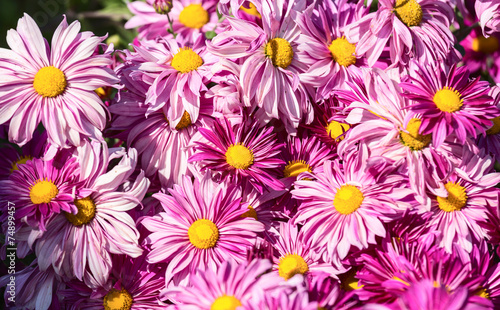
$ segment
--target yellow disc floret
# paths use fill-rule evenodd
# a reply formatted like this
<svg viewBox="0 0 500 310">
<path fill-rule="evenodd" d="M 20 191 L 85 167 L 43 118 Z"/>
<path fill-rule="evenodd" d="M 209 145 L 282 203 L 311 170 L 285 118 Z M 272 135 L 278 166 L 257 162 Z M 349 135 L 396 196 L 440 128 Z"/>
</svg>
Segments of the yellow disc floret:
<svg viewBox="0 0 500 310">
<path fill-rule="evenodd" d="M 249 2 L 249 7 L 247 8 L 243 6 L 240 7 L 240 9 L 247 13 L 247 14 L 255 16 L 259 18 L 262 18 L 261 14 L 258 11 L 256 7 L 253 3 Z"/>
<path fill-rule="evenodd" d="M 132 308 L 133 299 L 129 292 L 123 288 L 120 291 L 113 288 L 106 294 L 103 300 L 103 305 L 105 310 L 128 310 Z"/>
<path fill-rule="evenodd" d="M 59 190 L 53 182 L 49 180 L 38 180 L 30 189 L 30 198 L 33 204 L 49 203 L 56 197 L 59 192 Z"/>
<path fill-rule="evenodd" d="M 229 146 L 225 154 L 226 162 L 233 167 L 239 169 L 246 169 L 253 164 L 254 160 L 253 152 L 242 144 L 240 143 Z"/>
<path fill-rule="evenodd" d="M 498 50 L 499 50 L 499 43 L 498 39 L 494 36 L 491 36 L 487 38 L 481 35 L 479 35 L 479 36 L 473 39 L 471 48 L 476 52 L 480 52 L 486 54 L 490 54 Z"/>
<path fill-rule="evenodd" d="M 495 135 L 499 133 L 500 133 L 500 117 L 497 117 L 491 120 L 493 123 L 492 127 L 490 128 L 486 131 L 487 135 Z"/>
<path fill-rule="evenodd" d="M 419 134 L 419 131 L 421 123 L 421 119 L 416 118 L 412 118 L 408 123 L 406 130 L 408 132 L 401 131 L 400 136 L 401 142 L 406 146 L 412 150 L 421 150 L 429 145 L 432 139 L 432 134 L 423 135 Z"/>
<path fill-rule="evenodd" d="M 209 22 L 209 13 L 203 8 L 201 4 L 190 4 L 184 8 L 181 12 L 179 16 L 179 20 L 184 26 L 195 29 L 199 29 Z"/>
<path fill-rule="evenodd" d="M 224 295 L 222 296 L 217 298 L 212 304 L 210 310 L 235 310 L 237 307 L 242 306 L 241 302 L 236 298 L 234 296 Z"/>
<path fill-rule="evenodd" d="M 361 205 L 364 199 L 362 192 L 355 186 L 351 185 L 342 185 L 337 191 L 334 198 L 333 204 L 336 210 L 343 215 L 347 215 L 352 213 L 356 211 Z"/>
<path fill-rule="evenodd" d="M 297 274 L 305 274 L 309 269 L 307 264 L 304 259 L 300 255 L 294 254 L 288 254 L 281 258 L 278 267 L 278 271 L 280 276 L 287 280 L 291 278 Z"/>
<path fill-rule="evenodd" d="M 274 66 L 279 67 L 286 69 L 291 63 L 294 55 L 293 49 L 288 41 L 282 38 L 274 38 L 268 42 L 265 46 L 265 55 L 271 59 Z"/>
<path fill-rule="evenodd" d="M 348 131 L 350 129 L 350 125 L 348 124 L 343 123 L 339 122 L 332 120 L 334 121 L 329 122 L 328 126 L 325 128 L 328 134 L 332 139 L 337 140 L 337 139 L 342 140 L 344 139 L 344 133 Z"/>
<path fill-rule="evenodd" d="M 10 170 L 11 174 L 14 170 L 19 170 L 18 165 L 25 164 L 27 161 L 32 159 L 32 157 L 28 155 L 29 156 L 23 156 L 21 157 L 16 161 L 12 163 L 12 166 Z"/>
<path fill-rule="evenodd" d="M 290 161 L 287 166 L 285 166 L 283 173 L 284 173 L 284 177 L 297 177 L 300 173 L 305 172 L 312 172 L 312 170 L 310 166 L 303 160 L 297 160 L 293 161 Z"/>
<path fill-rule="evenodd" d="M 178 130 L 185 128 L 186 128 L 191 125 L 191 121 L 190 114 L 186 111 L 184 111 L 183 115 L 181 118 L 181 119 L 178 124 L 177 124 L 175 128 Z"/>
<path fill-rule="evenodd" d="M 36 92 L 40 95 L 44 97 L 55 97 L 63 93 L 67 86 L 67 81 L 64 73 L 59 69 L 53 66 L 48 66 L 40 69 L 36 74 L 34 78 L 33 86 Z"/>
<path fill-rule="evenodd" d="M 433 101 L 438 109 L 444 112 L 452 113 L 457 111 L 461 108 L 463 104 L 463 100 L 460 93 L 456 90 L 450 87 L 446 86 L 436 92 L 433 98 Z"/>
<path fill-rule="evenodd" d="M 328 48 L 331 53 L 333 60 L 342 66 L 346 67 L 356 63 L 356 56 L 355 51 L 356 45 L 348 42 L 343 35 L 342 37 L 336 39 L 332 41 Z"/>
<path fill-rule="evenodd" d="M 255 209 L 251 206 L 250 205 L 246 208 L 249 209 L 240 216 L 240 217 L 245 218 L 250 217 L 256 219 L 254 220 L 258 220 L 257 213 Z"/>
<path fill-rule="evenodd" d="M 84 224 L 88 224 L 95 216 L 96 210 L 96 206 L 92 198 L 87 197 L 82 199 L 74 199 L 74 203 L 78 210 L 77 214 L 67 213 L 66 211 L 65 216 L 69 222 L 76 226 L 80 226 Z"/>
<path fill-rule="evenodd" d="M 422 21 L 423 17 L 423 12 L 422 8 L 419 3 L 415 0 L 396 0 L 394 11 L 395 15 L 406 25 L 409 27 L 415 26 L 419 26 Z"/>
<path fill-rule="evenodd" d="M 197 69 L 199 67 L 204 63 L 202 58 L 198 54 L 188 47 L 184 47 L 179 50 L 179 52 L 174 55 L 171 62 L 171 66 L 179 72 L 182 73 L 187 73 Z"/>
<path fill-rule="evenodd" d="M 467 202 L 467 194 L 465 188 L 458 184 L 458 182 L 452 182 L 450 181 L 445 184 L 445 187 L 448 193 L 448 197 L 437 197 L 437 201 L 440 209 L 447 212 L 459 211 L 466 206 Z"/>
<path fill-rule="evenodd" d="M 190 242 L 196 247 L 200 249 L 206 249 L 211 248 L 215 246 L 219 238 L 219 231 L 217 226 L 211 221 L 207 219 L 199 219 L 190 226 L 188 230 L 188 234 Z"/>
</svg>

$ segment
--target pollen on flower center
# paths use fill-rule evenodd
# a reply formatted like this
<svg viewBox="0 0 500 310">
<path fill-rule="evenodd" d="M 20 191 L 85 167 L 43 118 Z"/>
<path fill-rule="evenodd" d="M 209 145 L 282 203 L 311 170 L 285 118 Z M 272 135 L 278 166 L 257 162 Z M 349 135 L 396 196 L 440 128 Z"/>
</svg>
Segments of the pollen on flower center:
<svg viewBox="0 0 500 310">
<path fill-rule="evenodd" d="M 438 109 L 444 112 L 452 113 L 458 111 L 462 107 L 463 103 L 463 99 L 461 99 L 461 94 L 456 90 L 450 87 L 446 86 L 436 92 L 433 98 L 433 101 L 436 105 Z"/>
<path fill-rule="evenodd" d="M 203 64 L 203 60 L 198 54 L 188 47 L 180 48 L 180 51 L 174 55 L 170 65 L 179 72 L 182 73 L 187 73 L 195 70 Z"/>
<path fill-rule="evenodd" d="M 105 310 L 130 310 L 132 306 L 133 299 L 129 292 L 123 288 L 120 291 L 113 288 L 106 294 L 103 300 L 103 305 Z"/>
<path fill-rule="evenodd" d="M 67 85 L 67 81 L 64 73 L 59 69 L 53 66 L 48 66 L 40 69 L 36 74 L 34 78 L 33 86 L 36 92 L 40 95 L 44 97 L 55 97 L 63 93 Z"/>
<path fill-rule="evenodd" d="M 190 114 L 186 111 L 185 110 L 181 119 L 178 124 L 177 124 L 175 128 L 178 130 L 185 128 L 186 128 L 192 124 L 191 121 Z"/>
<path fill-rule="evenodd" d="M 12 163 L 12 166 L 10 170 L 11 174 L 14 170 L 19 170 L 18 165 L 25 164 L 28 160 L 32 160 L 32 157 L 28 155 L 29 156 L 23 156 L 21 157 L 16 161 Z"/>
<path fill-rule="evenodd" d="M 80 226 L 84 224 L 88 224 L 95 216 L 96 210 L 96 206 L 92 198 L 88 197 L 81 199 L 74 199 L 74 203 L 78 210 L 77 214 L 73 214 L 65 211 L 65 216 L 69 222 L 76 226 Z"/>
<path fill-rule="evenodd" d="M 184 26 L 195 29 L 199 29 L 209 22 L 209 13 L 203 8 L 201 4 L 190 4 L 184 8 L 181 12 L 179 16 L 179 20 Z"/>
<path fill-rule="evenodd" d="M 229 146 L 225 154 L 226 158 L 226 162 L 233 167 L 239 169 L 246 169 L 252 165 L 254 161 L 254 157 L 252 151 L 240 143 Z"/>
<path fill-rule="evenodd" d="M 290 161 L 285 167 L 283 173 L 284 173 L 284 177 L 297 177 L 300 173 L 305 172 L 312 172 L 312 170 L 310 166 L 303 160 L 296 160 L 294 161 Z"/>
<path fill-rule="evenodd" d="M 53 182 L 49 180 L 38 180 L 30 189 L 30 198 L 33 204 L 50 203 L 52 199 L 56 197 L 59 192 L 59 190 Z"/>
<path fill-rule="evenodd" d="M 241 302 L 236 298 L 234 296 L 224 295 L 219 297 L 212 303 L 210 310 L 235 310 L 237 307 L 242 306 Z"/>
<path fill-rule="evenodd" d="M 343 35 L 342 37 L 336 39 L 332 41 L 328 48 L 335 62 L 342 66 L 346 67 L 356 63 L 356 56 L 355 51 L 356 45 L 348 42 Z"/>
<path fill-rule="evenodd" d="M 478 291 L 474 294 L 477 296 L 484 298 L 489 299 L 490 295 L 486 289 L 484 287 L 480 286 Z"/>
<path fill-rule="evenodd" d="M 351 185 L 342 185 L 337 191 L 334 198 L 333 204 L 336 210 L 343 215 L 347 215 L 352 213 L 356 211 L 361 205 L 364 199 L 362 192 L 355 186 Z"/>
<path fill-rule="evenodd" d="M 240 9 L 247 13 L 247 14 L 255 16 L 259 18 L 262 18 L 261 14 L 258 11 L 256 7 L 253 3 L 249 2 L 249 7 L 247 8 L 243 6 L 240 7 Z"/>
<path fill-rule="evenodd" d="M 498 50 L 499 50 L 500 45 L 498 40 L 495 36 L 491 36 L 487 38 L 483 37 L 485 36 L 480 35 L 472 40 L 472 44 L 471 48 L 476 52 L 480 52 L 486 54 L 490 54 Z"/>
<path fill-rule="evenodd" d="M 268 42 L 265 46 L 265 55 L 271 59 L 274 66 L 279 67 L 285 69 L 291 64 L 294 54 L 293 50 L 289 42 L 282 38 L 274 38 Z"/>
<path fill-rule="evenodd" d="M 406 129 L 408 132 L 401 131 L 400 136 L 401 142 L 406 146 L 412 150 L 420 150 L 428 146 L 432 139 L 432 134 L 423 135 L 419 134 L 419 131 L 421 123 L 421 119 L 416 118 L 412 118 L 408 123 Z"/>
<path fill-rule="evenodd" d="M 281 258 L 278 267 L 278 271 L 280 276 L 287 280 L 291 278 L 297 274 L 305 274 L 309 269 L 307 264 L 304 259 L 300 255 L 294 254 L 288 254 Z"/>
<path fill-rule="evenodd" d="M 344 138 L 343 134 L 346 132 L 350 129 L 350 125 L 348 124 L 343 123 L 339 122 L 332 120 L 334 121 L 329 122 L 328 126 L 325 128 L 328 134 L 331 138 L 335 140 L 340 139 L 338 140 L 343 140 Z"/>
<path fill-rule="evenodd" d="M 250 217 L 256 219 L 254 220 L 258 220 L 257 213 L 255 209 L 251 206 L 250 205 L 246 208 L 249 209 L 240 216 L 240 217 L 245 218 Z"/>
<path fill-rule="evenodd" d="M 421 25 L 420 24 L 423 18 L 423 12 L 422 8 L 419 3 L 415 0 L 396 0 L 394 11 L 395 15 L 405 24 L 409 27 Z"/>
<path fill-rule="evenodd" d="M 497 117 L 491 120 L 493 123 L 492 127 L 490 128 L 486 131 L 487 135 L 495 135 L 499 133 L 500 133 L 500 117 Z"/>
<path fill-rule="evenodd" d="M 467 194 L 465 188 L 457 183 L 449 181 L 444 185 L 448 193 L 448 197 L 437 197 L 437 201 L 440 209 L 447 212 L 459 211 L 466 206 L 467 200 Z"/>
<path fill-rule="evenodd" d="M 219 231 L 217 226 L 211 221 L 207 219 L 199 219 L 190 226 L 188 230 L 188 234 L 190 242 L 196 247 L 200 249 L 206 249 L 211 248 L 215 246 L 219 238 Z"/>
</svg>

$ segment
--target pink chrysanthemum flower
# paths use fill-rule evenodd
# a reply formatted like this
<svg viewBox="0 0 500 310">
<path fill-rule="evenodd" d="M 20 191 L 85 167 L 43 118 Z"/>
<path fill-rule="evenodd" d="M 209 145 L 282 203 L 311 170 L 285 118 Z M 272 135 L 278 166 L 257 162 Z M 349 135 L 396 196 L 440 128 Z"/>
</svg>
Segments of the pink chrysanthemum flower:
<svg viewBox="0 0 500 310">
<path fill-rule="evenodd" d="M 200 161 L 203 170 L 209 169 L 215 172 L 219 172 L 222 179 L 229 178 L 237 182 L 242 180 L 250 182 L 255 188 L 262 192 L 266 185 L 275 190 L 284 190 L 283 183 L 276 179 L 276 168 L 285 162 L 275 157 L 281 150 L 282 144 L 278 144 L 274 139 L 273 128 L 271 127 L 259 129 L 255 122 L 252 126 L 247 122 L 233 127 L 226 118 L 215 121 L 211 130 L 204 128 L 199 129 L 200 134 L 208 141 L 194 141 L 196 150 L 194 155 L 189 158 L 190 162 Z"/>
<path fill-rule="evenodd" d="M 255 241 L 258 232 L 262 231 L 264 227 L 261 223 L 250 217 L 240 217 L 246 210 L 247 205 L 241 205 L 241 194 L 234 184 L 221 183 L 217 184 L 211 180 L 208 173 L 202 180 L 195 179 L 194 184 L 189 177 L 185 177 L 181 185 L 174 185 L 173 189 L 169 189 L 170 196 L 159 192 L 152 196 L 161 201 L 164 211 L 152 217 L 145 217 L 141 222 L 151 233 L 146 239 L 146 243 L 152 247 L 147 258 L 149 263 L 167 262 L 168 266 L 166 273 L 166 280 L 168 284 L 173 278 L 174 284 L 186 279 L 189 273 L 193 272 L 198 268 L 205 270 L 219 266 L 226 260 L 245 261 L 246 253 Z"/>
<path fill-rule="evenodd" d="M 46 231 L 46 224 L 57 214 L 64 212 L 76 213 L 77 208 L 72 203 L 79 191 L 83 189 L 83 182 L 78 180 L 79 168 L 76 159 L 66 157 L 62 159 L 62 163 L 53 159 L 48 161 L 44 161 L 38 158 L 35 158 L 17 166 L 17 170 L 13 170 L 8 179 L 1 181 L 0 195 L 5 201 L 9 201 L 16 206 L 16 218 L 20 220 L 33 228 L 38 228 L 42 231 Z M 2 211 L 7 211 L 7 205 L 2 206 Z M 3 212 L 1 219 L 7 216 L 7 212 Z"/>
<path fill-rule="evenodd" d="M 469 73 L 465 67 L 458 68 L 454 65 L 448 70 L 443 70 L 439 64 L 425 67 L 415 64 L 410 71 L 409 80 L 400 84 L 403 89 L 408 92 L 404 95 L 413 101 L 409 108 L 412 112 L 420 114 L 422 119 L 418 133 L 422 135 L 432 134 L 432 140 L 435 146 L 439 146 L 448 136 L 454 133 L 460 142 L 464 143 L 468 135 L 476 137 L 478 131 L 484 134 L 487 128 L 491 126 L 491 119 L 500 116 L 500 110 L 493 103 L 493 99 L 488 94 L 490 88 L 487 82 L 477 79 L 469 80 Z"/>
<path fill-rule="evenodd" d="M 309 90 L 300 82 L 299 74 L 306 70 L 306 64 L 301 61 L 297 48 L 300 31 L 294 20 L 297 10 L 304 6 L 305 1 L 296 2 L 290 1 L 276 2 L 265 0 L 262 3 L 263 28 L 251 22 L 227 17 L 228 29 L 220 33 L 206 45 L 213 54 L 224 58 L 237 59 L 242 63 L 240 78 L 246 106 L 257 106 L 263 109 L 267 116 L 281 120 L 289 133 L 294 134 L 300 122 L 311 123 L 313 115 L 309 94 Z"/>
<path fill-rule="evenodd" d="M 465 49 L 465 54 L 462 60 L 463 63 L 471 73 L 472 75 L 477 76 L 481 74 L 488 73 L 495 83 L 500 83 L 500 33 L 493 33 L 487 38 L 484 37 L 479 29 L 473 31 L 459 44 Z"/>
<path fill-rule="evenodd" d="M 479 135 L 476 141 L 479 148 L 485 150 L 487 154 L 493 155 L 496 161 L 500 161 L 500 116 L 491 120 L 493 124 L 487 131 L 485 135 Z M 500 84 L 495 86 L 491 87 L 490 94 L 494 99 L 493 105 L 495 105 L 500 111 Z M 500 60 L 500 54 L 499 57 Z"/>
<path fill-rule="evenodd" d="M 335 266 L 330 262 L 325 262 L 318 253 L 313 250 L 314 246 L 304 240 L 304 235 L 302 231 L 298 232 L 298 227 L 290 222 L 280 224 L 279 231 L 273 231 L 269 234 L 269 238 L 273 244 L 275 250 L 275 254 L 273 258 L 273 270 L 279 274 L 283 279 L 288 280 L 297 274 L 301 274 L 313 278 L 320 273 L 326 273 L 330 276 L 336 278 L 337 275 L 346 271 L 340 264 Z"/>
<path fill-rule="evenodd" d="M 85 138 L 102 139 L 101 132 L 106 124 L 106 110 L 100 97 L 93 91 L 101 87 L 114 85 L 118 80 L 110 68 L 106 67 L 112 63 L 109 55 L 111 51 L 108 49 L 104 55 L 94 55 L 97 48 L 106 37 L 96 37 L 90 32 L 79 33 L 80 24 L 77 20 L 68 26 L 65 17 L 52 37 L 52 51 L 35 22 L 29 15 L 25 16 L 19 20 L 17 30 L 9 30 L 7 37 L 7 42 L 12 50 L 0 49 L 0 75 L 2 79 L 0 83 L 0 125 L 10 120 L 9 139 L 16 144 L 23 145 L 30 141 L 37 126 L 41 122 L 47 131 L 49 142 L 63 148 L 69 145 L 79 146 Z"/>
<path fill-rule="evenodd" d="M 412 58 L 423 64 L 431 63 L 437 60 L 443 60 L 454 56 L 454 50 L 453 46 L 455 39 L 449 28 L 454 16 L 452 8 L 447 1 L 439 0 L 379 0 L 377 11 L 369 14 L 345 28 L 346 38 L 351 42 L 357 42 L 355 55 L 366 56 L 369 66 L 373 67 L 388 43 L 390 48 L 390 57 L 392 66 L 404 65 Z"/>
<path fill-rule="evenodd" d="M 18 151 L 13 145 L 2 145 L 1 150 L 3 155 L 0 159 L 0 180 L 7 179 L 14 170 L 19 170 L 18 166 L 24 164 L 29 160 L 35 158 L 39 158 L 43 157 L 45 150 L 47 146 L 47 135 L 45 130 L 42 134 L 35 130 L 34 137 L 31 141 L 24 145 Z"/>
<path fill-rule="evenodd" d="M 272 289 L 280 283 L 280 278 L 266 273 L 271 269 L 271 263 L 267 260 L 255 259 L 248 263 L 238 264 L 233 261 L 224 262 L 216 269 L 200 270 L 196 273 L 192 273 L 189 278 L 190 286 L 186 287 L 181 286 L 171 289 L 166 292 L 176 304 L 172 309 L 183 310 L 195 309 L 204 310 L 225 310 L 246 309 L 250 300 L 257 300 L 263 297 L 266 293 L 266 291 Z"/>
<path fill-rule="evenodd" d="M 316 137 L 321 141 L 329 146 L 332 150 L 336 150 L 338 143 L 344 139 L 347 133 L 351 129 L 351 125 L 345 122 L 346 116 L 338 112 L 346 107 L 340 106 L 338 100 L 334 97 L 330 97 L 328 100 L 324 100 L 322 104 L 313 104 L 314 111 L 314 119 L 311 124 L 304 127 L 310 130 L 310 134 Z"/>
<path fill-rule="evenodd" d="M 480 25 L 483 31 L 483 35 L 486 37 L 490 35 L 493 32 L 500 32 L 500 3 L 496 0 L 476 0 L 475 3 L 475 10 L 478 17 L 480 21 Z"/>
<path fill-rule="evenodd" d="M 316 180 L 314 181 L 303 179 L 295 182 L 295 188 L 292 192 L 294 198 L 302 201 L 293 222 L 303 224 L 304 235 L 321 255 L 324 251 L 332 261 L 337 256 L 344 260 L 352 246 L 363 250 L 370 244 L 376 244 L 375 236 L 385 237 L 386 233 L 384 223 L 397 218 L 407 206 L 403 203 L 398 201 L 409 194 L 406 189 L 401 188 L 404 183 L 402 176 L 395 173 L 394 168 L 388 161 L 381 157 L 370 158 L 366 146 L 362 145 L 359 152 L 352 152 L 345 156 L 342 166 L 338 160 L 324 162 L 324 172 L 314 175 L 306 173 L 302 175 Z"/>
<path fill-rule="evenodd" d="M 143 41 L 140 46 L 135 46 L 136 52 L 129 55 L 124 68 L 120 68 L 124 85 L 128 87 L 130 84 L 141 83 L 145 82 L 148 86 L 145 103 L 150 107 L 146 116 L 155 111 L 162 110 L 170 123 L 170 127 L 174 129 L 181 121 L 186 111 L 189 115 L 192 123 L 197 122 L 200 112 L 200 102 L 203 93 L 207 91 L 206 85 L 212 76 L 211 67 L 218 59 L 207 52 L 204 43 L 205 39 L 202 35 L 198 35 L 192 44 L 182 39 L 160 39 L 156 41 Z"/>
<path fill-rule="evenodd" d="M 105 144 L 95 143 L 89 143 L 78 149 L 78 157 L 81 168 L 80 173 L 80 178 L 88 189 L 86 194 L 78 196 L 72 205 L 76 210 L 72 212 L 66 212 L 55 217 L 48 223 L 46 232 L 34 231 L 29 235 L 28 241 L 31 247 L 34 241 L 35 252 L 39 260 L 40 270 L 46 270 L 51 264 L 58 275 L 63 275 L 70 279 L 76 278 L 92 288 L 106 285 L 112 265 L 111 254 L 125 254 L 135 258 L 143 252 L 139 245 L 139 234 L 134 220 L 127 212 L 137 206 L 143 198 L 149 185 L 149 181 L 144 176 L 142 170 L 133 181 L 129 180 L 135 169 L 137 153 L 134 149 L 130 149 L 128 155 L 123 148 L 108 150 Z M 108 171 L 108 166 L 111 160 L 121 158 L 117 165 Z"/>
<path fill-rule="evenodd" d="M 169 12 L 166 12 L 161 6 L 157 5 L 158 0 L 147 0 L 146 2 L 140 1 L 135 1 L 128 3 L 129 10 L 135 15 L 125 24 L 125 28 L 128 29 L 139 27 L 139 39 L 154 40 L 160 37 L 173 37 L 169 30 L 171 30 L 169 21 L 168 14 L 172 22 L 172 27 L 174 33 L 183 37 L 189 42 L 193 42 L 196 36 L 211 31 L 215 31 L 218 22 L 218 18 L 216 10 L 217 6 L 217 1 L 213 0 L 190 0 L 170 1 Z"/>
<path fill-rule="evenodd" d="M 500 308 L 500 265 L 497 261 L 495 256 L 489 253 L 488 245 L 485 241 L 481 241 L 474 245 L 473 249 L 470 254 L 472 269 L 476 277 L 483 280 L 479 283 L 479 288 L 474 292 L 476 296 L 481 297 L 484 302 L 489 303 L 496 308 Z"/>
<path fill-rule="evenodd" d="M 437 238 L 436 242 L 448 252 L 452 252 L 454 244 L 457 244 L 466 251 L 470 252 L 474 243 L 489 237 L 487 232 L 480 223 L 486 223 L 493 216 L 490 209 L 498 205 L 499 191 L 495 186 L 500 182 L 500 173 L 492 173 L 494 161 L 488 156 L 475 155 L 472 150 L 464 154 L 462 164 L 443 182 L 448 195 L 433 197 L 431 211 L 433 215 L 428 224 L 431 231 L 437 232 Z"/>
<path fill-rule="evenodd" d="M 299 49 L 302 56 L 302 61 L 309 65 L 307 72 L 303 73 L 300 77 L 303 82 L 317 88 L 316 97 L 316 101 L 329 98 L 335 89 L 348 87 L 345 82 L 351 80 L 353 75 L 357 76 L 361 75 L 360 71 L 358 67 L 366 66 L 366 61 L 355 54 L 357 41 L 347 41 L 344 35 L 343 28 L 352 23 L 366 10 L 362 8 L 356 9 L 356 5 L 352 3 L 348 3 L 344 0 L 337 3 L 333 1 L 325 1 L 322 5 L 312 6 L 308 7 L 303 14 L 299 15 L 298 24 L 302 32 L 300 39 Z"/>
</svg>

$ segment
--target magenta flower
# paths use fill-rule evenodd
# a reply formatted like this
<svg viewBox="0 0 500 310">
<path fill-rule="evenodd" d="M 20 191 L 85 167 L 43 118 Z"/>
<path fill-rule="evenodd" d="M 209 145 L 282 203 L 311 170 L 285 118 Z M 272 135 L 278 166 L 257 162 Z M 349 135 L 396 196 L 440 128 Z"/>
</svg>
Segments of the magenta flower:
<svg viewBox="0 0 500 310">
<path fill-rule="evenodd" d="M 96 37 L 90 32 L 79 33 L 80 24 L 77 20 L 68 26 L 65 17 L 54 33 L 51 50 L 35 22 L 28 14 L 19 20 L 17 30 L 10 30 L 7 36 L 7 40 L 12 50 L 0 49 L 0 74 L 3 78 L 0 84 L 0 125 L 9 121 L 9 140 L 21 146 L 30 141 L 37 126 L 41 122 L 47 131 L 49 142 L 63 148 L 69 145 L 79 146 L 88 137 L 102 140 L 101 133 L 106 124 L 106 109 L 98 95 L 94 91 L 101 87 L 114 85 L 118 80 L 112 70 L 106 67 L 112 64 L 109 48 L 104 55 L 94 55 L 96 50 L 105 37 Z"/>
<path fill-rule="evenodd" d="M 500 83 L 500 33 L 493 33 L 487 38 L 482 35 L 480 30 L 476 29 L 469 34 L 464 40 L 460 42 L 465 51 L 465 54 L 462 61 L 469 71 L 474 76 L 478 76 L 482 73 L 488 73 L 495 83 Z"/>
</svg>

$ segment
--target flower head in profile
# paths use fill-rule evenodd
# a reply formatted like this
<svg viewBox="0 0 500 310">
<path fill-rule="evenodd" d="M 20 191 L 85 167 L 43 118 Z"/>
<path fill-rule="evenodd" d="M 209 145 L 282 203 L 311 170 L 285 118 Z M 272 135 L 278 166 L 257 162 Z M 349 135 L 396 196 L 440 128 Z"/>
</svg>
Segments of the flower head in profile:
<svg viewBox="0 0 500 310">
<path fill-rule="evenodd" d="M 22 146 L 32 139 L 33 133 L 41 121 L 47 131 L 49 143 L 62 147 L 70 145 L 79 146 L 87 138 L 102 139 L 101 132 L 106 124 L 106 108 L 95 90 L 101 87 L 114 85 L 118 80 L 112 71 L 107 66 L 112 64 L 109 48 L 104 55 L 95 55 L 95 51 L 106 37 L 96 37 L 90 32 L 80 32 L 80 24 L 77 20 L 68 26 L 65 17 L 53 34 L 51 50 L 35 22 L 28 14 L 19 20 L 17 30 L 10 30 L 6 38 L 11 50 L 0 48 L 0 94 L 0 125 L 9 121 L 9 140 Z"/>
</svg>

